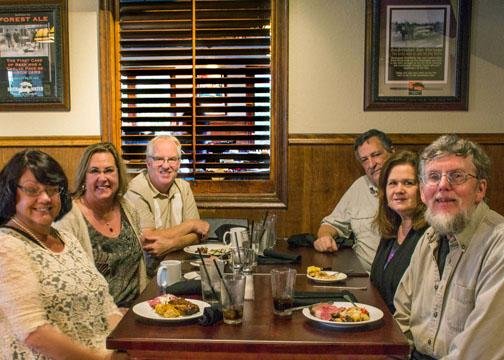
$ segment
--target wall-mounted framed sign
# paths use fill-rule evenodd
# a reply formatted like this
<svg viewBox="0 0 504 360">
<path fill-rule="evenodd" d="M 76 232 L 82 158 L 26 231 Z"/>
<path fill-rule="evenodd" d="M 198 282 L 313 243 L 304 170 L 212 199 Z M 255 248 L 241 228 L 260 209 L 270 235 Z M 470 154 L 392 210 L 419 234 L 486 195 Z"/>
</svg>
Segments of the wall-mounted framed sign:
<svg viewBox="0 0 504 360">
<path fill-rule="evenodd" d="M 416 110 L 420 111 L 437 110 L 468 110 L 469 42 L 471 6 L 471 0 L 366 0 L 366 32 L 364 110 Z"/>
<path fill-rule="evenodd" d="M 68 43 L 68 5 L 67 0 L 3 0 L 0 4 L 0 111 L 68 111 L 70 106 Z"/>
</svg>

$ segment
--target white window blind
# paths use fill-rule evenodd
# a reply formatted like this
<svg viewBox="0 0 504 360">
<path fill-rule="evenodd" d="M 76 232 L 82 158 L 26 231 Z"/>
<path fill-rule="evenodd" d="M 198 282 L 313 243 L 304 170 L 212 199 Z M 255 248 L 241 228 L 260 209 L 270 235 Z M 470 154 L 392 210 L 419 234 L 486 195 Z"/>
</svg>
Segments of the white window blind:
<svg viewBox="0 0 504 360">
<path fill-rule="evenodd" d="M 145 145 L 153 136 L 164 134 L 174 135 L 181 141 L 183 149 L 181 176 L 189 180 L 268 180 L 271 175 L 271 90 L 272 86 L 271 67 L 271 0 L 175 0 L 169 1 L 149 0 L 141 1 L 119 0 L 119 48 L 121 139 L 122 154 L 130 171 L 135 172 L 145 167 Z"/>
</svg>

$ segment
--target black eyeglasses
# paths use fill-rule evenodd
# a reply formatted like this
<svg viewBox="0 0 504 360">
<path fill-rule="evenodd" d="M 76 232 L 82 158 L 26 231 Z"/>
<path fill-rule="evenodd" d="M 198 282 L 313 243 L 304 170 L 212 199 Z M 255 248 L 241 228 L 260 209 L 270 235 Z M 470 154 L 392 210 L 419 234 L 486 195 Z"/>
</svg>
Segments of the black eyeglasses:
<svg viewBox="0 0 504 360">
<path fill-rule="evenodd" d="M 424 184 L 433 186 L 439 184 L 443 176 L 446 176 L 448 182 L 452 185 L 460 185 L 466 182 L 470 177 L 477 179 L 477 176 L 467 173 L 463 170 L 454 170 L 444 173 L 434 171 L 427 174 L 422 177 L 422 180 Z"/>
<path fill-rule="evenodd" d="M 50 197 L 60 194 L 63 190 L 64 189 L 60 186 L 48 186 L 44 187 L 28 186 L 17 185 L 17 187 L 21 190 L 27 195 L 31 197 L 39 197 L 44 191 Z"/>
</svg>

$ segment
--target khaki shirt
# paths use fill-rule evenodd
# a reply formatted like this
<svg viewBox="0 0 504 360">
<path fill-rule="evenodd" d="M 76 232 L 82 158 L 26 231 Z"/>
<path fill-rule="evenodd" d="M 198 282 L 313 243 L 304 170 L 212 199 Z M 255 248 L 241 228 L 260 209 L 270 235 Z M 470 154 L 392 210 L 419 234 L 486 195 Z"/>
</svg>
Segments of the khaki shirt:
<svg viewBox="0 0 504 360">
<path fill-rule="evenodd" d="M 334 227 L 342 237 L 349 238 L 352 232 L 355 234 L 355 241 L 353 248 L 356 254 L 366 271 L 370 271 L 372 263 L 380 241 L 380 236 L 376 227 L 372 224 L 378 210 L 378 203 L 377 190 L 365 175 L 357 179 L 345 193 L 336 206 L 332 213 L 323 219 L 321 223 Z"/>
<path fill-rule="evenodd" d="M 504 359 L 504 347 L 502 343 L 502 331 L 504 327 L 504 217 L 493 211 L 483 202 L 477 206 L 470 222 L 463 232 L 451 238 L 449 242 L 450 251 L 447 256 L 442 278 L 440 278 L 436 261 L 439 235 L 430 227 L 419 241 L 412 258 L 410 266 L 403 276 L 395 295 L 396 312 L 394 316 L 403 331 L 417 350 L 432 357 L 447 359 Z"/>
<path fill-rule="evenodd" d="M 189 183 L 181 179 L 176 179 L 170 188 L 167 194 L 161 193 L 157 190 L 151 182 L 145 169 L 133 179 L 129 184 L 129 188 L 125 196 L 134 204 L 140 218 L 140 225 L 142 229 L 148 228 L 153 229 L 163 229 L 172 227 L 190 219 L 200 219 L 199 214 L 193 194 L 191 189 Z"/>
</svg>

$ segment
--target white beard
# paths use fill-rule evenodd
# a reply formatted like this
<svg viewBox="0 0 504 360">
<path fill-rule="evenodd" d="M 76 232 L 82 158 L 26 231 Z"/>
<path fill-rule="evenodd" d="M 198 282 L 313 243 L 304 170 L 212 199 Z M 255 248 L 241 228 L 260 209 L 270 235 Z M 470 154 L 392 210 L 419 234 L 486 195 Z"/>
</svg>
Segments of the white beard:
<svg viewBox="0 0 504 360">
<path fill-rule="evenodd" d="M 457 234 L 463 231 L 467 225 L 470 221 L 470 218 L 474 208 L 468 209 L 460 212 L 454 215 L 440 213 L 436 214 L 433 213 L 430 208 L 427 208 L 425 214 L 425 218 L 428 223 L 441 235 L 450 235 Z"/>
</svg>

